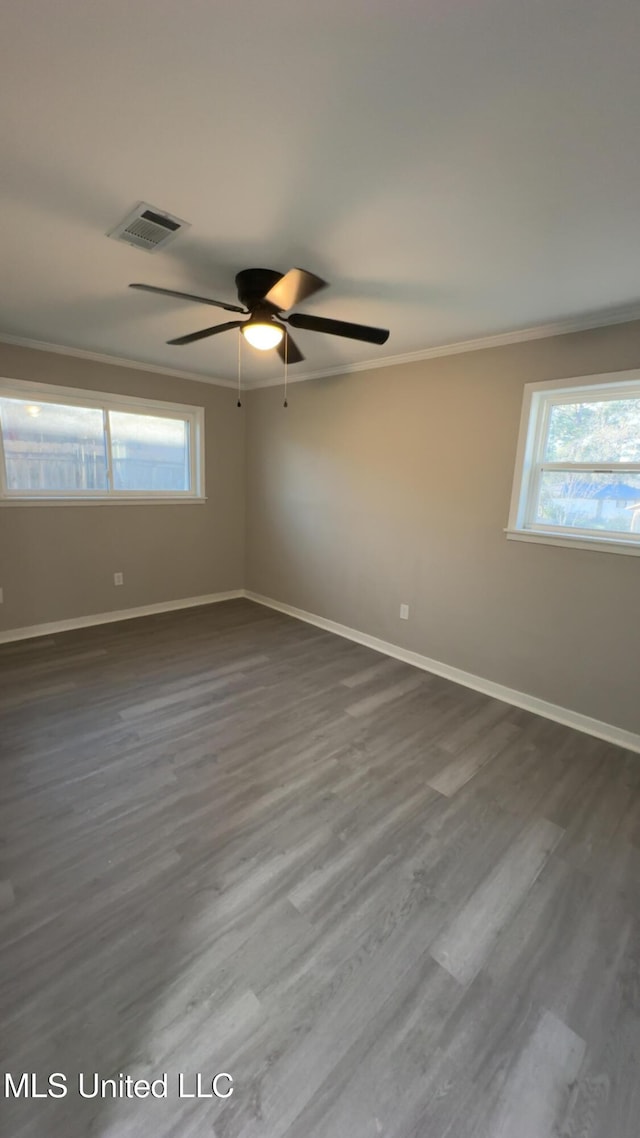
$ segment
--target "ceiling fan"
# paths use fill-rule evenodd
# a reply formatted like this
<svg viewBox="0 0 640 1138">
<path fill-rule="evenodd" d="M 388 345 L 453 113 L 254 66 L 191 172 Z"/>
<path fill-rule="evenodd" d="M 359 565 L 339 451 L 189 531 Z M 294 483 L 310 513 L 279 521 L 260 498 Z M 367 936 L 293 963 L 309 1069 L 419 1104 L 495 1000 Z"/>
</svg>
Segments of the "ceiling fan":
<svg viewBox="0 0 640 1138">
<path fill-rule="evenodd" d="M 296 312 L 287 316 L 281 315 L 326 286 L 326 282 L 314 274 L 299 268 L 292 268 L 285 275 L 273 270 L 253 267 L 239 272 L 235 279 L 240 306 L 204 297 L 140 283 L 133 283 L 128 287 L 203 303 L 249 316 L 248 320 L 233 320 L 170 340 L 169 345 L 183 345 L 239 327 L 247 342 L 261 350 L 276 348 L 282 360 L 290 364 L 301 362 L 305 358 L 285 326 L 326 333 L 375 344 L 384 344 L 390 335 L 388 330 Z"/>
</svg>

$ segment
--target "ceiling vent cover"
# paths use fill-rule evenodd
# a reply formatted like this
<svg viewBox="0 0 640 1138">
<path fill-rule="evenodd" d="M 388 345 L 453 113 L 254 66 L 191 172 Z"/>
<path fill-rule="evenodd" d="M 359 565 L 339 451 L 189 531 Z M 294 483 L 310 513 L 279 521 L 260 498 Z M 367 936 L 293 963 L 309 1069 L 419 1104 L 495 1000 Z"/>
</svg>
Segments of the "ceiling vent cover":
<svg viewBox="0 0 640 1138">
<path fill-rule="evenodd" d="M 164 247 L 182 231 L 191 227 L 188 223 L 147 203 L 142 202 L 115 228 L 106 235 L 150 252 L 154 252 Z"/>
</svg>

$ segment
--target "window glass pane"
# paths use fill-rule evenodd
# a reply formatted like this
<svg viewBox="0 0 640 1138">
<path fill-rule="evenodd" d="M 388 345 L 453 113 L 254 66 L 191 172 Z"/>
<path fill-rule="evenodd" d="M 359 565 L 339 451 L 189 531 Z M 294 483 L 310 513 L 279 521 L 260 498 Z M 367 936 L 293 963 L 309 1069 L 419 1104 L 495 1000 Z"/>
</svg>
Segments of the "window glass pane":
<svg viewBox="0 0 640 1138">
<path fill-rule="evenodd" d="M 585 529 L 640 534 L 640 474 L 631 472 L 611 474 L 600 474 L 581 471 L 548 471 L 542 473 L 535 522 L 579 529 Z"/>
<path fill-rule="evenodd" d="M 551 462 L 640 462 L 640 397 L 624 399 L 605 400 L 598 402 L 555 404 L 551 406 L 544 459 Z"/>
<path fill-rule="evenodd" d="M 114 490 L 139 491 L 190 491 L 189 423 L 184 420 L 117 411 L 109 412 L 111 439 L 113 480 Z"/>
<path fill-rule="evenodd" d="M 107 489 L 107 472 L 103 412 L 99 409 L 77 407 L 0 397 L 0 416 L 4 446 L 7 486 L 9 490 L 79 492 Z"/>
</svg>

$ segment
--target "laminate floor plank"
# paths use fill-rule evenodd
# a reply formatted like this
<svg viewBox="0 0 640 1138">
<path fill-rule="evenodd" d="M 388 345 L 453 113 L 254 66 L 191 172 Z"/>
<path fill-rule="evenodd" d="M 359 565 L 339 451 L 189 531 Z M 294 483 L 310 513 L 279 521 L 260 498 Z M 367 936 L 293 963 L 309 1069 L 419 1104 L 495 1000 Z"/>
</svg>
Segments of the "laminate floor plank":
<svg viewBox="0 0 640 1138">
<path fill-rule="evenodd" d="M 517 838 L 463 907 L 432 948 L 433 957 L 463 984 L 468 984 L 485 962 L 499 933 L 517 912 L 549 856 L 561 837 L 559 828 L 543 819 L 539 819 L 524 830 Z"/>
<path fill-rule="evenodd" d="M 514 1048 L 509 1064 L 483 1095 L 478 1095 L 463 1118 L 458 1117 L 450 1130 L 457 1138 L 526 1138 L 553 1138 L 557 1121 L 565 1109 L 585 1052 L 585 1043 L 551 1012 L 545 1009 L 533 1029 L 519 1049 Z"/>
<path fill-rule="evenodd" d="M 444 795 L 451 796 L 471 779 L 488 762 L 495 758 L 505 746 L 520 734 L 520 729 L 507 721 L 500 720 L 497 724 L 492 724 L 473 741 L 468 743 L 460 753 L 440 770 L 430 781 L 430 785 Z"/>
<path fill-rule="evenodd" d="M 66 1072 L 71 1092 L 63 1099 L 0 1100 L 8 1138 L 507 1138 L 638 1138 L 640 1031 L 640 758 L 242 599 L 0 647 L 0 1063 L 3 1071 Z M 78 1073 L 169 1078 L 167 1100 L 82 1099 L 76 1089 Z M 177 1098 L 177 1075 L 230 1071 L 235 1093 L 227 1100 Z"/>
</svg>

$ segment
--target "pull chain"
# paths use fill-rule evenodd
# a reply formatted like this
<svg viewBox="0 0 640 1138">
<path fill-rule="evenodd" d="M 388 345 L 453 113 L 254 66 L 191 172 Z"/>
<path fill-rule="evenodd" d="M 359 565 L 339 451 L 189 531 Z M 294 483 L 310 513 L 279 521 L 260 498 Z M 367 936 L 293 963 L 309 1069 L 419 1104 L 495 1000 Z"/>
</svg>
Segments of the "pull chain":
<svg viewBox="0 0 640 1138">
<path fill-rule="evenodd" d="M 284 408 L 288 408 L 287 394 L 288 372 L 288 342 L 289 334 L 287 330 L 285 333 L 284 356 L 284 402 L 283 404 Z"/>
<path fill-rule="evenodd" d="M 241 395 L 241 348 L 242 336 L 240 330 L 238 332 L 238 390 L 237 407 L 242 408 Z"/>
</svg>

